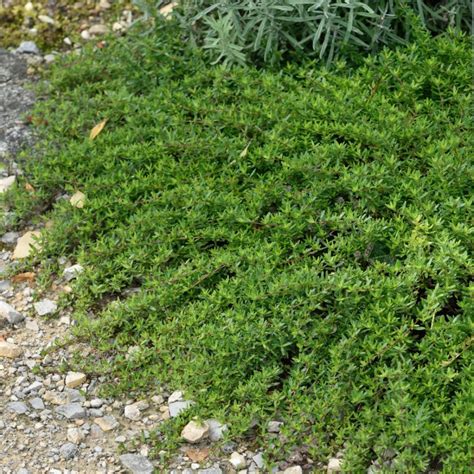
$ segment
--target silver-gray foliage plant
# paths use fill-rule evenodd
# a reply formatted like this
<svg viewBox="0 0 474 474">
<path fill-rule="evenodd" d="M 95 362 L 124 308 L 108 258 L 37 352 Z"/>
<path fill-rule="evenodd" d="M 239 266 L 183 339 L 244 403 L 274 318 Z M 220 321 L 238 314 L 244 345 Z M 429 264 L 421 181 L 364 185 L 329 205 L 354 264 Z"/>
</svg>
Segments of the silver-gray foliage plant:
<svg viewBox="0 0 474 474">
<path fill-rule="evenodd" d="M 423 25 L 433 32 L 437 32 L 450 26 L 467 29 L 471 28 L 472 4 L 470 0 L 445 0 L 435 2 L 422 0 L 254 0 L 181 0 L 175 14 L 191 40 L 207 49 L 215 62 L 246 64 L 249 60 L 274 64 L 290 53 L 300 53 L 315 55 L 329 63 L 344 49 L 359 51 L 373 51 L 385 44 L 403 43 L 409 38 L 414 18 L 418 17 Z M 135 0 L 136 4 L 149 16 L 157 15 L 160 7 L 167 3 L 160 0 Z"/>
</svg>

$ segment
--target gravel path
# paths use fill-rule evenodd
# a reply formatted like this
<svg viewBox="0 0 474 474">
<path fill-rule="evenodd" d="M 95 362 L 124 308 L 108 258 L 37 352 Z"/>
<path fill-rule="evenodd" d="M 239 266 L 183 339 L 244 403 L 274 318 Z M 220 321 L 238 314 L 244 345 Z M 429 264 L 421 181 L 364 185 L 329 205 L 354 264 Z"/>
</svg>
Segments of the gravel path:
<svg viewBox="0 0 474 474">
<path fill-rule="evenodd" d="M 26 58 L 10 53 L 7 51 L 0 49 L 0 160 L 4 162 L 10 157 L 17 153 L 23 144 L 31 141 L 31 134 L 25 123 L 21 120 L 21 116 L 34 104 L 34 96 L 32 92 L 24 87 L 29 81 L 27 73 L 27 65 Z M 32 60 L 33 56 L 29 58 Z"/>
</svg>

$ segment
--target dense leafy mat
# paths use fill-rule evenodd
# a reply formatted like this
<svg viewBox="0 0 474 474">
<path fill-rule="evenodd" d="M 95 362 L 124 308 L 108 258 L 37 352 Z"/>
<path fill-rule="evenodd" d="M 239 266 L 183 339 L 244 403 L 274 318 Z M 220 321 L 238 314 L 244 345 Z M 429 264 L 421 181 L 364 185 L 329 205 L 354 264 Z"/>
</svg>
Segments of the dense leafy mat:
<svg viewBox="0 0 474 474">
<path fill-rule="evenodd" d="M 44 265 L 56 271 L 55 256 L 72 255 L 87 268 L 76 288 L 79 333 L 98 348 L 103 357 L 83 362 L 116 378 L 112 389 L 125 392 L 152 388 L 157 381 L 184 388 L 197 403 L 195 411 L 203 416 L 216 414 L 231 425 L 231 435 L 243 435 L 249 426 L 270 451 L 264 424 L 277 417 L 285 421 L 285 442 L 272 441 L 274 455 L 281 458 L 296 448 L 305 448 L 314 461 L 324 461 L 345 444 L 346 470 L 360 473 L 374 461 L 392 458 L 392 470 L 412 473 L 442 467 L 449 473 L 469 470 L 471 429 L 469 395 L 472 388 L 472 259 L 472 161 L 470 107 L 470 47 L 468 39 L 451 34 L 436 39 L 422 38 L 414 45 L 368 59 L 363 67 L 352 72 L 340 64 L 329 72 L 308 64 L 276 72 L 242 69 L 209 68 L 199 54 L 180 43 L 171 26 L 156 39 L 130 38 L 56 68 L 50 82 L 51 99 L 40 105 L 32 120 L 45 130 L 39 158 L 28 162 L 25 178 L 36 191 L 27 193 L 21 189 L 12 196 L 19 222 L 40 213 L 53 222 L 43 254 Z M 58 195 L 80 190 L 88 196 L 83 209 L 74 208 Z M 90 128 L 106 117 L 109 123 L 95 140 L 88 139 Z"/>
</svg>

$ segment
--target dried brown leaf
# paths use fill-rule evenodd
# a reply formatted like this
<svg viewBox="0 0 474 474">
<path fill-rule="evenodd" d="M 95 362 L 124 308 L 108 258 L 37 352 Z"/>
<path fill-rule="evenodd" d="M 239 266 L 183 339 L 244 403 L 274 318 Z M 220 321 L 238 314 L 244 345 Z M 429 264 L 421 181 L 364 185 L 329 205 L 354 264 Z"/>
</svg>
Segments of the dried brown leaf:
<svg viewBox="0 0 474 474">
<path fill-rule="evenodd" d="M 11 278 L 12 282 L 16 283 L 20 283 L 25 282 L 32 283 L 35 281 L 36 275 L 34 272 L 26 272 L 15 275 Z"/>
<path fill-rule="evenodd" d="M 209 448 L 204 448 L 200 449 L 194 448 L 188 448 L 186 451 L 186 455 L 194 462 L 201 462 L 205 460 L 209 455 L 210 451 Z"/>
<path fill-rule="evenodd" d="M 93 140 L 101 133 L 105 126 L 108 120 L 109 119 L 104 119 L 92 128 L 92 129 L 89 136 L 90 140 Z"/>
</svg>

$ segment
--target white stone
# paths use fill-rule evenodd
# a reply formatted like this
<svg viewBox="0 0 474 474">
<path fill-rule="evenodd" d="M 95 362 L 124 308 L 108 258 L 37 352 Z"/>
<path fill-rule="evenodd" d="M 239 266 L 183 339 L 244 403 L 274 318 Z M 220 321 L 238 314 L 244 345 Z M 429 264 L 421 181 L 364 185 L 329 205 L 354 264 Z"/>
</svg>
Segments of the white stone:
<svg viewBox="0 0 474 474">
<path fill-rule="evenodd" d="M 259 453 L 252 457 L 252 461 L 254 462 L 257 467 L 257 468 L 261 469 L 264 467 L 264 463 L 263 454 L 261 453 Z"/>
<path fill-rule="evenodd" d="M 85 194 L 80 191 L 76 191 L 69 199 L 70 203 L 73 207 L 79 208 L 83 208 L 84 206 L 85 201 L 86 197 Z"/>
<path fill-rule="evenodd" d="M 8 410 L 17 414 L 25 414 L 28 410 L 28 409 L 25 403 L 21 402 L 12 402 L 7 405 Z"/>
<path fill-rule="evenodd" d="M 48 64 L 50 64 L 54 62 L 56 58 L 57 57 L 53 54 L 48 54 L 44 56 L 44 61 Z"/>
<path fill-rule="evenodd" d="M 124 416 L 129 419 L 133 421 L 137 421 L 141 419 L 141 415 L 140 411 L 136 405 L 126 405 L 124 409 Z"/>
<path fill-rule="evenodd" d="M 57 304 L 53 301 L 49 299 L 45 299 L 38 302 L 34 303 L 34 308 L 38 316 L 43 316 L 53 314 L 57 311 Z"/>
<path fill-rule="evenodd" d="M 16 176 L 10 176 L 8 177 L 0 178 L 0 193 L 4 193 L 6 191 L 14 184 L 16 180 Z"/>
<path fill-rule="evenodd" d="M 68 428 L 67 433 L 67 440 L 74 444 L 80 444 L 83 439 L 84 439 L 84 435 L 83 431 L 79 428 Z"/>
<path fill-rule="evenodd" d="M 278 421 L 270 421 L 268 424 L 268 432 L 273 433 L 279 433 L 282 425 L 283 425 L 283 423 Z"/>
<path fill-rule="evenodd" d="M 42 410 L 46 408 L 42 399 L 38 397 L 32 398 L 34 399 L 29 400 L 29 402 L 33 409 L 38 410 Z"/>
<path fill-rule="evenodd" d="M 56 413 L 57 413 L 69 419 L 81 419 L 86 417 L 86 412 L 80 403 L 71 403 L 59 406 L 55 409 Z"/>
<path fill-rule="evenodd" d="M 77 451 L 77 446 L 73 443 L 66 443 L 60 447 L 60 454 L 62 458 L 66 460 L 71 459 L 76 455 Z"/>
<path fill-rule="evenodd" d="M 154 468 L 150 461 L 145 457 L 141 455 L 133 454 L 124 454 L 119 457 L 121 464 L 133 474 L 151 474 Z"/>
<path fill-rule="evenodd" d="M 168 19 L 172 17 L 171 16 L 173 10 L 178 4 L 177 2 L 173 1 L 164 6 L 160 8 L 159 12 L 166 18 Z"/>
<path fill-rule="evenodd" d="M 341 472 L 342 470 L 342 460 L 337 458 L 330 458 L 328 464 L 327 469 L 327 473 L 332 473 Z"/>
<path fill-rule="evenodd" d="M 214 442 L 218 441 L 222 439 L 224 435 L 224 432 L 228 429 L 227 425 L 221 423 L 217 420 L 213 419 L 208 419 L 210 420 L 206 420 L 206 421 L 209 426 L 209 439 Z"/>
<path fill-rule="evenodd" d="M 82 373 L 74 372 L 68 372 L 68 373 L 65 379 L 65 385 L 70 388 L 74 388 L 79 386 L 83 384 L 86 380 L 87 378 L 86 374 Z"/>
<path fill-rule="evenodd" d="M 19 238 L 12 256 L 13 259 L 20 259 L 27 258 L 32 252 L 34 248 L 39 248 L 40 246 L 36 240 L 40 235 L 40 231 L 28 231 Z"/>
<path fill-rule="evenodd" d="M 63 273 L 63 277 L 66 281 L 70 281 L 75 278 L 77 278 L 78 275 L 84 271 L 84 269 L 81 265 L 77 264 L 71 266 L 64 269 Z"/>
<path fill-rule="evenodd" d="M 293 466 L 288 468 L 283 471 L 283 474 L 302 474 L 303 472 L 302 468 L 299 466 Z"/>
<path fill-rule="evenodd" d="M 169 410 L 169 413 L 172 418 L 179 416 L 180 414 L 192 406 L 195 403 L 192 401 L 184 400 L 182 401 L 178 401 L 171 403 L 170 402 L 168 406 Z"/>
<path fill-rule="evenodd" d="M 197 421 L 191 421 L 184 427 L 181 433 L 181 437 L 185 440 L 190 443 L 198 443 L 204 439 L 208 437 L 209 431 L 209 425 L 205 422 L 201 423 Z"/>
<path fill-rule="evenodd" d="M 38 19 L 42 22 L 47 24 L 54 25 L 55 23 L 54 19 L 46 15 L 38 15 Z"/>
<path fill-rule="evenodd" d="M 21 42 L 19 47 L 16 50 L 17 53 L 32 54 L 39 55 L 40 51 L 36 44 L 32 41 L 25 41 Z"/>
<path fill-rule="evenodd" d="M 102 430 L 102 431 L 106 432 L 114 430 L 115 428 L 119 426 L 119 424 L 115 417 L 111 415 L 108 415 L 103 417 L 97 418 L 95 418 L 94 421 Z"/>
<path fill-rule="evenodd" d="M 236 451 L 231 454 L 229 461 L 236 470 L 239 470 L 245 468 L 247 463 L 245 457 L 241 454 Z"/>
<path fill-rule="evenodd" d="M 9 304 L 4 301 L 0 301 L 0 316 L 4 318 L 11 324 L 18 324 L 22 322 L 25 318 L 22 314 L 17 311 Z"/>
<path fill-rule="evenodd" d="M 85 40 L 89 40 L 91 37 L 91 36 L 88 30 L 83 30 L 81 33 L 81 37 Z"/>
<path fill-rule="evenodd" d="M 0 341 L 0 357 L 13 358 L 15 358 L 19 357 L 22 353 L 22 349 L 14 344 L 4 341 Z"/>
<path fill-rule="evenodd" d="M 89 28 L 89 33 L 92 35 L 103 35 L 108 33 L 108 28 L 106 25 L 100 24 L 96 24 L 98 25 L 94 25 Z"/>
<path fill-rule="evenodd" d="M 171 403 L 182 400 L 183 398 L 183 392 L 181 391 L 175 391 L 170 395 L 168 399 L 168 403 Z"/>
</svg>

